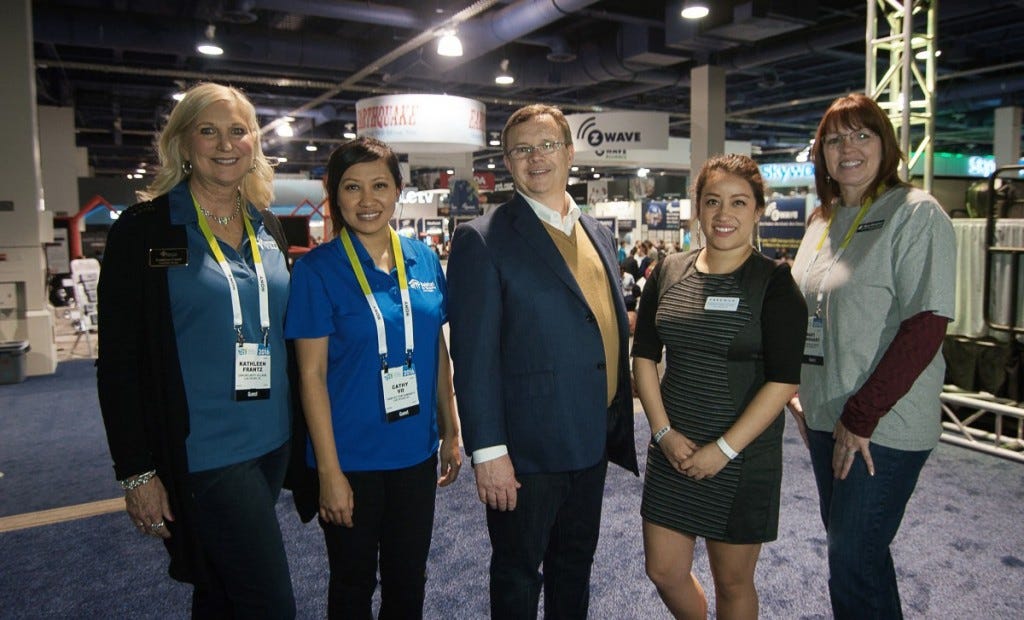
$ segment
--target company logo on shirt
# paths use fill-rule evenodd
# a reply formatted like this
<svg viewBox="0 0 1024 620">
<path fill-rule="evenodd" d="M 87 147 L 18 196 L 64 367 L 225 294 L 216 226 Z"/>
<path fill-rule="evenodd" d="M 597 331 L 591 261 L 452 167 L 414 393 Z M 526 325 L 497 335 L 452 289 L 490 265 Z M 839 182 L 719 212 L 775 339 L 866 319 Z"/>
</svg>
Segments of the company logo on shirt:
<svg viewBox="0 0 1024 620">
<path fill-rule="evenodd" d="M 416 279 L 409 279 L 408 285 L 410 289 L 419 290 L 425 293 L 431 293 L 436 292 L 437 286 L 435 282 L 422 282 Z"/>
<path fill-rule="evenodd" d="M 878 220 L 880 221 L 866 222 L 859 225 L 856 232 L 863 232 L 875 230 L 882 228 L 884 226 L 885 220 Z"/>
<path fill-rule="evenodd" d="M 259 247 L 261 251 L 266 251 L 268 250 L 273 251 L 279 249 L 277 244 L 275 240 L 271 238 L 272 239 L 259 238 L 257 241 Z"/>
</svg>

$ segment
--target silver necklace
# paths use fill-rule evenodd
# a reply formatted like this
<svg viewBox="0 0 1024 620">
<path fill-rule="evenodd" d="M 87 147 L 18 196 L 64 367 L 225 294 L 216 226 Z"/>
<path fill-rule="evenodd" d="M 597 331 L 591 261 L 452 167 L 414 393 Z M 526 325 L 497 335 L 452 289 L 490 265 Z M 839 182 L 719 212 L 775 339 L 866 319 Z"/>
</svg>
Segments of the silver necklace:
<svg viewBox="0 0 1024 620">
<path fill-rule="evenodd" d="M 227 225 L 237 217 L 241 211 L 241 198 L 240 193 L 236 193 L 235 208 L 230 216 L 218 216 L 205 209 L 202 205 L 198 205 L 200 210 L 206 218 L 212 220 L 221 225 Z"/>
</svg>

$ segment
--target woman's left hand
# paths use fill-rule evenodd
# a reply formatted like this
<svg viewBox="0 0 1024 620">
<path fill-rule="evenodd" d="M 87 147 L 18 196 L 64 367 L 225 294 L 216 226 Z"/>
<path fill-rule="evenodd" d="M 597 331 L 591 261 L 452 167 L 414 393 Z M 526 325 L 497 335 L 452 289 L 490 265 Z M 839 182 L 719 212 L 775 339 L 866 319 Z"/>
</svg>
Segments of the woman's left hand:
<svg viewBox="0 0 1024 620">
<path fill-rule="evenodd" d="M 447 486 L 454 482 L 457 478 L 461 467 L 461 454 L 457 437 L 444 437 L 439 450 L 440 462 L 440 476 L 437 482 L 439 487 Z"/>
<path fill-rule="evenodd" d="M 712 477 L 718 473 L 729 461 L 728 457 L 721 451 L 715 443 L 710 443 L 703 446 L 682 462 L 679 469 L 683 474 L 696 480 Z"/>
<path fill-rule="evenodd" d="M 838 421 L 833 432 L 835 442 L 832 462 L 834 475 L 836 479 L 844 480 L 847 476 L 858 452 L 863 456 L 869 475 L 874 476 L 875 470 L 870 451 L 870 438 L 861 437 L 848 430 L 841 421 Z"/>
</svg>

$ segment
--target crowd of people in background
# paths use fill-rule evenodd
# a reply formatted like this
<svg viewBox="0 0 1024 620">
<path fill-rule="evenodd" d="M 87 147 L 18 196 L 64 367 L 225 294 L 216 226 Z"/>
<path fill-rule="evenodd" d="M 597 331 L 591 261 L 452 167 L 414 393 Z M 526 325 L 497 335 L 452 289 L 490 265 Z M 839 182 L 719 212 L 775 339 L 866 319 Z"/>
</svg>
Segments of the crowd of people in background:
<svg viewBox="0 0 1024 620">
<path fill-rule="evenodd" d="M 793 262 L 766 258 L 754 247 L 767 189 L 753 159 L 738 155 L 711 157 L 694 177 L 695 249 L 660 240 L 617 244 L 608 228 L 582 211 L 565 189 L 575 154 L 569 123 L 558 108 L 534 103 L 512 113 L 500 137 L 516 192 L 510 201 L 455 229 L 446 275 L 434 248 L 398 236 L 389 224 L 402 188 L 397 155 L 386 144 L 363 136 L 334 149 L 324 179 L 335 236 L 291 265 L 282 227 L 270 211 L 273 171 L 262 151 L 255 108 L 240 90 L 206 82 L 190 89 L 172 112 L 157 144 L 162 171 L 111 229 L 100 283 L 98 391 L 111 454 L 133 529 L 167 545 L 171 578 L 193 584 L 192 617 L 291 618 L 297 610 L 275 505 L 282 487 L 290 488 L 303 520 L 318 519 L 328 553 L 329 618 L 370 618 L 379 574 L 381 619 L 422 617 L 436 491 L 458 477 L 464 452 L 470 460 L 490 539 L 489 590 L 492 618 L 536 618 L 542 592 L 545 617 L 586 619 L 607 467 L 614 463 L 639 476 L 634 430 L 636 393 L 652 430 L 639 519 L 648 575 L 668 609 L 678 618 L 705 618 L 708 602 L 691 569 L 696 538 L 707 541 L 718 617 L 757 618 L 759 608 L 754 576 L 761 545 L 777 537 L 784 404 L 789 404 L 811 456 L 827 540 L 830 600 L 836 618 L 901 618 L 891 545 L 922 467 L 937 442 L 943 361 L 939 348 L 953 308 L 954 243 L 950 221 L 933 197 L 898 180 L 900 153 L 889 118 L 871 99 L 859 94 L 836 99 L 821 121 L 813 149 L 820 206 Z M 451 358 L 443 326 L 450 321 Z"/>
</svg>

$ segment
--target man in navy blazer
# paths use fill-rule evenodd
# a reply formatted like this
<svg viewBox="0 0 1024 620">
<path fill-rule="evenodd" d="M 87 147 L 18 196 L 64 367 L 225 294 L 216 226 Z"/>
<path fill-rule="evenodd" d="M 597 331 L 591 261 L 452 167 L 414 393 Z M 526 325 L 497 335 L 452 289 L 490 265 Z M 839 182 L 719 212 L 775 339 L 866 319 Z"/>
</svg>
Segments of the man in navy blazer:
<svg viewBox="0 0 1024 620">
<path fill-rule="evenodd" d="M 560 109 L 532 104 L 513 113 L 501 134 L 506 163 L 518 191 L 511 201 L 455 229 L 447 271 L 454 380 L 466 452 L 472 455 L 479 499 L 485 504 L 491 544 L 490 595 L 492 618 L 535 618 L 542 584 L 547 618 L 586 618 L 588 608 L 590 571 L 598 537 L 605 476 L 608 459 L 637 473 L 633 426 L 633 405 L 627 357 L 628 322 L 621 291 L 614 238 L 606 227 L 581 212 L 565 189 L 574 152 L 570 127 Z"/>
</svg>

